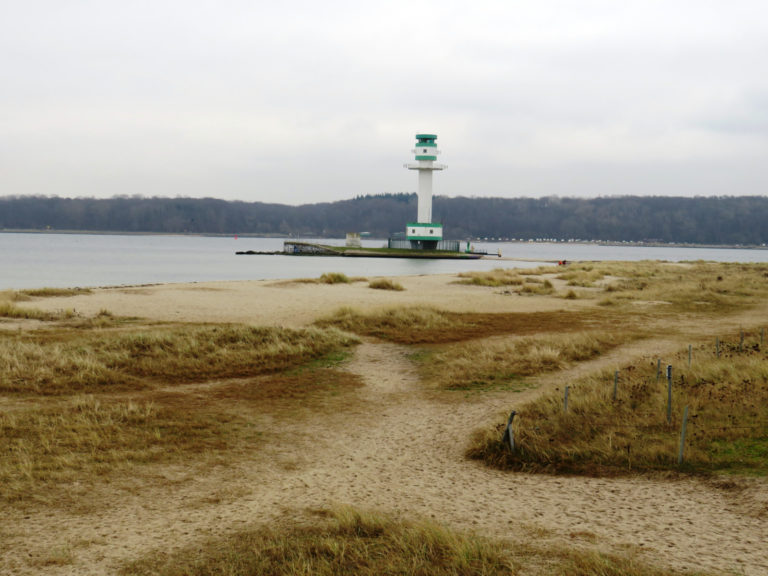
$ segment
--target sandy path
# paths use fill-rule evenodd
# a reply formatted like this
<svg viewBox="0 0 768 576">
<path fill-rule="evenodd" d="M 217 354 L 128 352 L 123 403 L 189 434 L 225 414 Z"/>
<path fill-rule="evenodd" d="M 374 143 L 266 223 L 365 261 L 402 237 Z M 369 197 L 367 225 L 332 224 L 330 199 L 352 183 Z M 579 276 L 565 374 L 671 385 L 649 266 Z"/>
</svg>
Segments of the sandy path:
<svg viewBox="0 0 768 576">
<path fill-rule="evenodd" d="M 191 468 L 169 467 L 150 483 L 125 479 L 110 487 L 112 505 L 83 515 L 46 512 L 12 520 L 19 522 L 17 534 L 6 539 L 5 573 L 90 574 L 110 573 L 119 561 L 135 557 L 152 548 L 171 550 L 207 535 L 216 535 L 255 522 L 269 522 L 299 513 L 302 509 L 343 503 L 412 516 L 432 517 L 450 525 L 504 538 L 541 526 L 566 542 L 594 540 L 605 550 L 635 545 L 647 550 L 650 558 L 677 568 L 705 568 L 719 573 L 768 574 L 768 522 L 765 515 L 750 514 L 749 501 L 738 503 L 732 495 L 695 480 L 671 481 L 639 478 L 614 480 L 553 477 L 498 472 L 462 458 L 469 432 L 533 392 L 491 394 L 471 400 L 450 401 L 422 388 L 407 357 L 409 349 L 388 343 L 364 342 L 347 368 L 366 380 L 353 410 L 307 424 L 310 434 L 289 432 L 295 441 L 272 450 L 267 461 L 262 457 L 201 475 Z M 619 358 L 648 353 L 647 343 L 636 343 L 557 377 L 564 381 L 586 370 L 612 365 Z M 39 560 L 57 550 L 72 550 L 74 564 L 42 566 Z M 31 550 L 14 549 L 26 541 Z M 96 501 L 108 495 L 96 494 Z"/>
</svg>

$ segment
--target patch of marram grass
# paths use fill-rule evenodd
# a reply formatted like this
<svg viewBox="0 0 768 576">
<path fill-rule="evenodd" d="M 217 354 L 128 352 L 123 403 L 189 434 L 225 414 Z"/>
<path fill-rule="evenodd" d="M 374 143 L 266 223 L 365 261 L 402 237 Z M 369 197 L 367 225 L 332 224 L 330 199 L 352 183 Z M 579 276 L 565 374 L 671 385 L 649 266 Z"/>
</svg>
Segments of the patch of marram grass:
<svg viewBox="0 0 768 576">
<path fill-rule="evenodd" d="M 175 409 L 150 402 L 129 400 L 103 402 L 91 396 L 80 396 L 54 407 L 12 411 L 0 416 L 0 443 L 4 456 L 0 463 L 0 498 L 7 501 L 45 499 L 45 490 L 40 492 L 41 487 L 50 487 L 52 483 L 71 482 L 82 475 L 87 479 L 124 469 L 135 464 L 169 459 L 171 453 L 197 451 L 224 447 L 226 420 L 209 414 L 205 418 L 193 411 Z"/>
<path fill-rule="evenodd" d="M 517 290 L 522 294 L 547 296 L 557 295 L 546 275 L 564 281 L 571 287 L 581 287 L 605 292 L 598 304 L 608 307 L 621 307 L 635 303 L 663 306 L 656 308 L 659 313 L 699 312 L 710 313 L 726 313 L 747 308 L 768 297 L 768 264 L 696 262 L 674 263 L 654 261 L 634 262 L 577 262 L 569 264 L 565 270 L 553 267 L 471 274 L 464 282 L 485 285 L 500 285 L 505 274 L 523 279 Z"/>
<path fill-rule="evenodd" d="M 449 329 L 455 325 L 455 320 L 449 315 L 431 307 L 400 307 L 388 309 L 380 312 L 364 313 L 349 307 L 339 309 L 330 316 L 318 320 L 315 324 L 321 327 L 330 326 L 342 330 L 362 335 L 373 336 L 398 341 L 413 335 L 417 331 L 421 333 L 432 333 Z"/>
<path fill-rule="evenodd" d="M 623 474 L 640 471 L 679 470 L 695 473 L 730 472 L 768 475 L 768 356 L 753 339 L 753 344 L 739 349 L 736 343 L 723 344 L 721 358 L 716 357 L 713 345 L 695 350 L 693 367 L 687 368 L 687 350 L 673 362 L 672 422 L 667 423 L 667 384 L 664 374 L 657 380 L 655 363 L 626 366 L 621 370 L 616 399 L 613 398 L 613 373 L 604 373 L 571 384 L 567 414 L 564 410 L 563 389 L 516 409 L 515 432 L 516 449 L 513 454 L 501 440 L 503 426 L 478 433 L 468 454 L 501 468 L 583 474 Z M 678 454 L 684 406 L 689 407 L 683 465 L 678 467 Z"/>
<path fill-rule="evenodd" d="M 319 327 L 330 326 L 360 335 L 376 337 L 404 344 L 449 343 L 503 334 L 527 335 L 548 332 L 570 332 L 611 325 L 614 319 L 601 311 L 568 311 L 517 313 L 456 313 L 425 306 L 405 306 L 370 312 L 364 312 L 347 307 L 339 309 L 331 315 L 316 322 Z M 630 320 L 626 325 L 632 325 Z"/>
<path fill-rule="evenodd" d="M 725 313 L 747 308 L 756 304 L 768 297 L 768 284 L 766 280 L 768 264 L 693 262 L 680 264 L 651 261 L 629 263 L 625 262 L 613 262 L 589 263 L 590 272 L 612 278 L 602 288 L 609 296 L 603 301 L 604 305 L 618 305 L 637 302 L 663 303 L 667 312 L 679 312 Z M 582 264 L 573 264 L 573 271 L 578 272 Z"/>
<path fill-rule="evenodd" d="M 550 295 L 556 292 L 552 283 L 548 278 L 540 282 L 538 279 L 527 279 L 520 290 L 520 294 L 541 295 Z"/>
<path fill-rule="evenodd" d="M 343 273 L 335 272 L 331 272 L 329 273 L 323 273 L 319 278 L 303 278 L 280 281 L 273 284 L 278 286 L 282 285 L 299 284 L 348 284 L 358 282 L 363 282 L 367 280 L 365 277 L 350 277 Z"/>
<path fill-rule="evenodd" d="M 338 284 L 342 283 L 344 284 L 349 283 L 352 281 L 349 277 L 342 273 L 325 273 L 321 275 L 319 282 L 329 284 Z"/>
<path fill-rule="evenodd" d="M 567 270 L 557 275 L 557 279 L 565 280 L 568 286 L 583 287 L 595 287 L 597 283 L 605 278 L 605 271 L 595 268 L 593 264 L 581 263 L 569 265 Z"/>
<path fill-rule="evenodd" d="M 457 276 L 461 279 L 456 282 L 462 284 L 497 287 L 504 286 L 519 286 L 523 284 L 523 279 L 520 275 L 518 269 L 504 269 L 498 268 L 490 271 L 477 271 L 461 273 Z"/>
<path fill-rule="evenodd" d="M 18 306 L 8 301 L 0 301 L 0 318 L 24 319 L 28 319 L 44 321 L 58 321 L 73 318 L 76 313 L 72 310 L 65 310 L 54 312 L 45 311 L 34 308 Z"/>
<path fill-rule="evenodd" d="M 660 576 L 666 572 L 640 561 L 633 554 L 609 555 L 563 548 L 511 544 L 454 531 L 432 522 L 409 522 L 374 513 L 347 508 L 339 508 L 303 527 L 282 526 L 244 530 L 175 552 L 161 551 L 125 565 L 120 572 L 123 576 L 200 576 L 212 574 L 226 574 L 232 576 L 249 576 L 257 574 L 326 576 L 348 574 L 365 576 L 392 575 L 434 576 L 490 576 L 519 574 L 568 576 Z"/>
<path fill-rule="evenodd" d="M 60 288 L 44 287 L 46 288 L 20 290 L 19 293 L 26 296 L 35 298 L 58 297 L 69 297 L 79 295 L 92 293 L 92 290 L 87 288 Z"/>
<path fill-rule="evenodd" d="M 138 389 L 160 383 L 169 384 L 219 378 L 245 377 L 285 369 L 327 354 L 355 343 L 354 337 L 331 328 L 289 329 L 285 328 L 224 325 L 220 326 L 175 326 L 107 332 L 84 331 L 36 332 L 21 335 L 0 333 L 0 391 L 27 394 L 57 394 L 86 391 Z"/>
<path fill-rule="evenodd" d="M 373 289 L 387 290 L 396 291 L 401 291 L 405 290 L 401 284 L 390 279 L 377 279 L 369 282 L 369 287 Z"/>
<path fill-rule="evenodd" d="M 22 404 L 0 415 L 0 492 L 0 500 L 25 502 L 46 501 L 58 485 L 74 482 L 85 484 L 129 470 L 136 475 L 138 466 L 179 461 L 204 463 L 222 458 L 230 462 L 238 457 L 238 451 L 246 451 L 251 459 L 265 440 L 260 425 L 259 415 L 269 414 L 271 418 L 286 418 L 286 426 L 301 422 L 303 411 L 324 409 L 327 397 L 334 400 L 345 392 L 361 385 L 357 376 L 315 363 L 292 370 L 253 378 L 226 381 L 206 389 L 204 395 L 182 390 L 136 393 L 129 397 L 78 395 L 51 403 Z"/>
<path fill-rule="evenodd" d="M 562 335 L 554 334 L 490 341 L 482 340 L 452 345 L 420 359 L 422 373 L 425 379 L 445 388 L 462 390 L 520 386 L 525 377 L 563 369 L 577 362 L 588 360 L 632 339 L 627 333 L 608 333 L 602 332 L 581 332 Z"/>
</svg>

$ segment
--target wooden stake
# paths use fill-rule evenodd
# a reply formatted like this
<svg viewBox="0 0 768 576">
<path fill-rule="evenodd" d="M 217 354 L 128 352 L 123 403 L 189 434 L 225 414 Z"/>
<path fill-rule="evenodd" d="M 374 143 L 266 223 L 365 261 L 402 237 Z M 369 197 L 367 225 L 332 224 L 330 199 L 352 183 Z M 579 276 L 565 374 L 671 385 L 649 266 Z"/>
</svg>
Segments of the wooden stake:
<svg viewBox="0 0 768 576">
<path fill-rule="evenodd" d="M 510 414 L 508 420 L 506 428 L 501 441 L 508 444 L 512 453 L 514 453 L 515 449 L 514 436 L 512 425 L 513 420 L 517 412 L 513 410 Z"/>
<path fill-rule="evenodd" d="M 681 465 L 683 461 L 683 456 L 685 440 L 689 407 L 685 405 L 684 411 L 682 425 L 680 440 L 678 455 L 678 465 Z"/>
<path fill-rule="evenodd" d="M 671 422 L 671 416 L 672 394 L 672 366 L 668 365 L 666 370 L 668 385 L 668 396 L 667 415 L 667 419 L 669 425 Z"/>
</svg>

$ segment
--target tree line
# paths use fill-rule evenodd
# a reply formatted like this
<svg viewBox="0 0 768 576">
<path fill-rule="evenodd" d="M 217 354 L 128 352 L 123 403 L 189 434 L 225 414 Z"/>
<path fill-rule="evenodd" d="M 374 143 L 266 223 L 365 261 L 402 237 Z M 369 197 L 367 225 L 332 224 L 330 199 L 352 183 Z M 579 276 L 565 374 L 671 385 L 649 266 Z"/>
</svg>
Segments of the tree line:
<svg viewBox="0 0 768 576">
<path fill-rule="evenodd" d="M 732 197 L 647 197 L 629 196 L 589 198 L 477 198 L 436 196 L 433 202 L 433 220 L 443 223 L 445 237 L 454 239 L 477 238 L 582 240 L 737 245 L 762 245 L 768 243 L 768 197 L 756 196 Z M 347 232 L 369 232 L 373 237 L 385 238 L 404 231 L 406 223 L 416 219 L 417 195 L 403 193 L 359 196 L 349 200 L 294 206 L 257 202 L 227 201 L 211 198 L 115 197 L 107 199 L 30 196 L 0 196 L 0 230 L 102 231 L 107 232 L 277 235 L 312 237 L 342 237 Z"/>
</svg>

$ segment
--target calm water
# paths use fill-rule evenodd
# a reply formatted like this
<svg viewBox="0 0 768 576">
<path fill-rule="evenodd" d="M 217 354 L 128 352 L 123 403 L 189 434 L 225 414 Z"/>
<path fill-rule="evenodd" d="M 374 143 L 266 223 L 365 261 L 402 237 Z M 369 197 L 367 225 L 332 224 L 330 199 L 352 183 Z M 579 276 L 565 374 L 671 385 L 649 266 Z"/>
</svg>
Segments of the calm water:
<svg viewBox="0 0 768 576">
<path fill-rule="evenodd" d="M 532 267 L 541 262 L 557 260 L 635 260 L 654 259 L 671 261 L 704 260 L 739 262 L 768 262 L 768 250 L 602 246 L 578 244 L 476 243 L 475 247 L 495 254 L 500 249 L 503 256 L 532 260 L 523 262 L 492 259 L 471 261 L 287 256 L 278 255 L 236 256 L 235 251 L 274 251 L 282 249 L 283 239 L 185 236 L 0 233 L 0 289 L 17 289 L 47 287 L 87 287 L 177 282 L 196 282 L 224 280 L 281 279 L 318 276 L 325 272 L 339 272 L 356 276 L 416 275 L 492 269 L 498 267 Z M 365 240 L 364 246 L 379 247 L 385 243 L 380 240 Z M 327 244 L 343 244 L 343 240 L 320 240 Z"/>
</svg>

